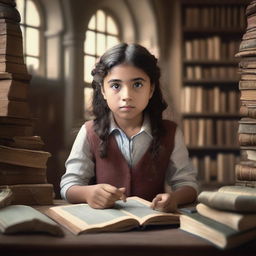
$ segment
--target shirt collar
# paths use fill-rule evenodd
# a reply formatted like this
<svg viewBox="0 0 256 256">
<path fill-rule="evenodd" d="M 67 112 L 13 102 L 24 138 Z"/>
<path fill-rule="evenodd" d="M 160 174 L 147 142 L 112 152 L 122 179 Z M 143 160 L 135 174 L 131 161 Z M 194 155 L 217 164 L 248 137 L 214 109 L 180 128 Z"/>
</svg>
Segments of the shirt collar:
<svg viewBox="0 0 256 256">
<path fill-rule="evenodd" d="M 150 136 L 152 137 L 151 127 L 150 122 L 149 116 L 146 114 L 145 113 L 143 123 L 141 129 L 138 134 L 135 135 L 135 136 L 139 134 L 144 132 Z M 112 132 L 117 131 L 122 132 L 122 131 L 118 126 L 115 121 L 112 112 L 110 115 L 110 125 L 109 134 L 114 133 Z"/>
</svg>

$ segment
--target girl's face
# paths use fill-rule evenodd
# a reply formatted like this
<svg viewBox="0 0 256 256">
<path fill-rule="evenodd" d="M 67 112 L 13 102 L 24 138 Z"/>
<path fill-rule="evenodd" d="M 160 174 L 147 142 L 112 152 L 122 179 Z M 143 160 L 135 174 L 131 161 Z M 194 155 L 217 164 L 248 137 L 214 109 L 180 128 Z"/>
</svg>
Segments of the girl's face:
<svg viewBox="0 0 256 256">
<path fill-rule="evenodd" d="M 150 84 L 150 79 L 146 73 L 140 69 L 128 64 L 121 64 L 112 68 L 108 74 L 104 79 L 102 91 L 103 96 L 107 103 L 114 116 L 117 123 L 121 122 L 126 120 L 134 123 L 142 121 L 143 111 L 148 104 L 149 100 L 152 96 L 154 91 L 154 86 Z"/>
</svg>

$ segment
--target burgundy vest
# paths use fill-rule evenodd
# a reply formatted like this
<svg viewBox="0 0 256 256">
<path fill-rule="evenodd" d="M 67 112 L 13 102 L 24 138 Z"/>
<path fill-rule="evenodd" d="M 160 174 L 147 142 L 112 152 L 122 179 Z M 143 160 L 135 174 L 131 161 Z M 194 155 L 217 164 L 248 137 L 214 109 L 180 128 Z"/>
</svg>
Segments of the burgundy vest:
<svg viewBox="0 0 256 256">
<path fill-rule="evenodd" d="M 99 152 L 99 146 L 100 140 L 97 134 L 95 133 L 92 120 L 85 123 L 87 131 L 87 137 L 95 163 L 95 179 L 96 184 L 105 183 L 110 184 L 118 188 L 125 187 L 127 196 L 138 196 L 150 201 L 159 193 L 163 193 L 164 191 L 165 174 L 169 163 L 170 157 L 174 147 L 174 139 L 176 128 L 176 124 L 170 121 L 164 120 L 163 123 L 166 130 L 167 131 L 165 135 L 161 137 L 159 152 L 156 160 L 153 160 L 153 158 L 149 148 L 134 167 L 130 167 L 120 150 L 115 139 L 114 135 L 110 135 L 108 140 L 107 157 L 101 159 Z"/>
</svg>

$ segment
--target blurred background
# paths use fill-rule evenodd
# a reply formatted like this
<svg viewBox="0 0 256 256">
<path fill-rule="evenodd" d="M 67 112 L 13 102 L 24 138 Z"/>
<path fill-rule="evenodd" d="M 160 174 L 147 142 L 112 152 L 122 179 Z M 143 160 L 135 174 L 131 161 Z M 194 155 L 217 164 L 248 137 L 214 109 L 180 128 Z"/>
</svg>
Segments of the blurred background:
<svg viewBox="0 0 256 256">
<path fill-rule="evenodd" d="M 65 171 L 64 164 L 72 145 L 77 131 L 85 121 L 91 118 L 90 112 L 91 90 L 90 83 L 92 78 L 90 73 L 95 62 L 104 51 L 119 42 L 138 43 L 148 48 L 158 59 L 162 72 L 161 79 L 162 89 L 169 108 L 166 112 L 166 117 L 176 121 L 184 131 L 185 140 L 192 160 L 199 169 L 199 178 L 202 184 L 208 186 L 215 186 L 234 182 L 233 167 L 240 154 L 237 138 L 237 125 L 239 117 L 238 62 L 234 57 L 238 50 L 242 35 L 246 28 L 245 9 L 249 1 L 241 0 L 204 1 L 194 0 L 187 1 L 177 0 L 41 0 L 16 0 L 17 8 L 20 13 L 23 36 L 24 56 L 29 72 L 33 76 L 30 85 L 29 103 L 36 121 L 36 134 L 41 136 L 46 145 L 44 149 L 53 155 L 48 161 L 47 175 L 49 182 L 53 184 L 58 198 L 60 177 Z M 226 168 L 230 171 L 228 177 L 218 174 L 218 168 Z"/>
</svg>

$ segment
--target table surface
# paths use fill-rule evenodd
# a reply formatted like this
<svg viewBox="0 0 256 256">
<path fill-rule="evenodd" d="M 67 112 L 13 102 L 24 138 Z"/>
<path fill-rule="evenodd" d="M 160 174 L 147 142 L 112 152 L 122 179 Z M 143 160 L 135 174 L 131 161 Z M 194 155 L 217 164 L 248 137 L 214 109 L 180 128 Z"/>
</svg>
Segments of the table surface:
<svg viewBox="0 0 256 256">
<path fill-rule="evenodd" d="M 135 256 L 140 255 L 154 255 L 163 256 L 167 255 L 171 256 L 175 255 L 184 256 L 211 256 L 221 255 L 226 256 L 230 255 L 234 256 L 243 255 L 256 256 L 256 240 L 235 248 L 227 250 L 222 250 L 215 247 L 206 241 L 202 239 L 181 230 L 177 226 L 160 227 L 150 227 L 145 230 L 135 230 L 127 232 L 115 233 L 103 233 L 74 235 L 63 227 L 64 237 L 58 237 L 41 234 L 27 234 L 29 233 L 10 235 L 0 235 L 0 254 L 9 256 L 14 255 L 34 255 L 40 256 L 42 255 L 53 256 L 63 255 L 61 256 L 91 255 L 96 256 L 98 255 L 105 256 L 112 255 L 110 256 L 120 255 L 124 256 L 129 255 Z"/>
</svg>

